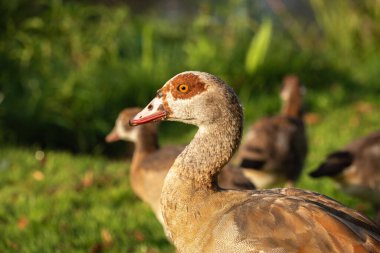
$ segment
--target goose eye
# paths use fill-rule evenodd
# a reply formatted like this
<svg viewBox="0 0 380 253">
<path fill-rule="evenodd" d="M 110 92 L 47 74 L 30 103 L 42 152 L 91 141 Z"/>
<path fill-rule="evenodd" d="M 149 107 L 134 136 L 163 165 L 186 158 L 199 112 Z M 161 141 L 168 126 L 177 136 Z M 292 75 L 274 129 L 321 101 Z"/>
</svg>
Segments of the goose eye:
<svg viewBox="0 0 380 253">
<path fill-rule="evenodd" d="M 183 93 L 186 93 L 189 89 L 188 85 L 184 84 L 182 84 L 178 86 L 177 89 L 179 91 Z"/>
</svg>

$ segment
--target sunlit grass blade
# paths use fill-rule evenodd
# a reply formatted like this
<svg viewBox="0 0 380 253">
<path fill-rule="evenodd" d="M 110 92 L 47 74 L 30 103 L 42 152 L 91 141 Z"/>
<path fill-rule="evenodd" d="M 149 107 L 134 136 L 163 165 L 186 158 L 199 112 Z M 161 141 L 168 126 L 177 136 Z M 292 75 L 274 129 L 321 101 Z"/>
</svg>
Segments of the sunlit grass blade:
<svg viewBox="0 0 380 253">
<path fill-rule="evenodd" d="M 272 22 L 267 18 L 261 25 L 256 35 L 253 37 L 247 52 L 245 62 L 245 68 L 246 72 L 252 75 L 257 69 L 263 61 L 267 53 L 272 35 Z"/>
</svg>

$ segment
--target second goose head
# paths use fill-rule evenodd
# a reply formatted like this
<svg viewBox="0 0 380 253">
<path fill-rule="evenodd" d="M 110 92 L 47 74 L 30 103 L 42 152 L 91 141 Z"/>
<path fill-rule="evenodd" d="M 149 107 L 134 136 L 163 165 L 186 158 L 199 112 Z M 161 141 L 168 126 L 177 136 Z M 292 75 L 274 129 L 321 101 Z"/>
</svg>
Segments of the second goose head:
<svg viewBox="0 0 380 253">
<path fill-rule="evenodd" d="M 129 108 L 125 109 L 119 113 L 118 117 L 116 120 L 114 127 L 110 133 L 106 136 L 106 142 L 111 143 L 109 142 L 114 142 L 119 140 L 123 140 L 127 141 L 136 142 L 139 129 L 140 128 L 135 128 L 129 125 L 128 123 L 130 118 L 131 118 L 141 111 L 141 108 L 135 107 L 137 108 Z"/>
</svg>

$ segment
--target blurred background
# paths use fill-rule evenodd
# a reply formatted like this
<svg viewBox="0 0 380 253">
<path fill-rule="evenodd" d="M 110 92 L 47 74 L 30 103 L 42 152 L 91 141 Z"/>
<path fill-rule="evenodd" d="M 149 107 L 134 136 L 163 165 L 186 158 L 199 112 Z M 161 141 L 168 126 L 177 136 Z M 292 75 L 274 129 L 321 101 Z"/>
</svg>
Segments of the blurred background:
<svg viewBox="0 0 380 253">
<path fill-rule="evenodd" d="M 21 145 L 35 145 L 44 148 L 64 149 L 76 152 L 87 152 L 104 153 L 107 148 L 103 140 L 105 134 L 110 130 L 119 111 L 126 106 L 143 106 L 170 77 L 185 70 L 202 70 L 220 76 L 233 86 L 246 106 L 248 119 L 268 110 L 277 111 L 277 92 L 284 74 L 297 73 L 306 85 L 310 95 L 308 111 L 328 109 L 372 95 L 375 100 L 380 88 L 378 77 L 380 66 L 380 6 L 379 1 L 317 1 L 245 1 L 241 0 L 221 1 L 193 1 L 189 3 L 174 0 L 160 1 L 139 1 L 123 0 L 71 1 L 17 0 L 1 2 L 0 81 L 0 142 Z M 253 109 L 256 97 L 272 97 L 273 108 Z"/>
<path fill-rule="evenodd" d="M 129 190 L 127 167 L 124 161 L 111 162 L 108 158 L 124 158 L 131 147 L 124 143 L 106 144 L 103 137 L 111 130 L 118 114 L 123 108 L 131 106 L 145 106 L 164 83 L 175 74 L 187 70 L 199 70 L 212 73 L 227 81 L 237 92 L 244 107 L 247 125 L 260 117 L 277 113 L 280 105 L 278 94 L 283 76 L 290 73 L 297 74 L 307 88 L 306 101 L 306 119 L 309 126 L 310 148 L 307 171 L 316 166 L 327 153 L 342 146 L 351 140 L 379 127 L 380 91 L 380 1 L 376 0 L 279 0 L 253 1 L 247 0 L 203 1 L 153 0 L 14 0 L 0 2 L 0 202 L 0 233 L 9 235 L 1 238 L 0 252 L 110 252 L 172 252 L 173 250 L 149 210 Z M 359 200 L 343 196 L 328 179 L 315 182 L 305 176 L 299 186 L 328 194 L 352 207 L 361 206 L 366 213 L 371 214 Z M 194 128 L 172 123 L 162 123 L 161 143 L 186 143 L 192 138 Z"/>
</svg>

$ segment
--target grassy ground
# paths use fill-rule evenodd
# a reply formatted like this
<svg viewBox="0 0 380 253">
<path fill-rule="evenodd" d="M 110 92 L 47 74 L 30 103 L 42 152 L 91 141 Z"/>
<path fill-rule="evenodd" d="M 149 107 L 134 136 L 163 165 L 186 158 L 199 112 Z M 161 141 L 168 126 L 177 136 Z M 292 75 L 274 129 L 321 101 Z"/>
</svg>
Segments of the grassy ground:
<svg viewBox="0 0 380 253">
<path fill-rule="evenodd" d="M 166 240 L 160 225 L 148 207 L 136 198 L 131 190 L 128 180 L 129 162 L 109 161 L 102 157 L 86 156 L 77 156 L 62 152 L 45 151 L 45 161 L 36 160 L 36 148 L 23 148 L 8 147 L 0 149 L 0 252 L 175 252 Z M 309 126 L 308 128 L 310 147 L 306 170 L 299 183 L 300 187 L 314 190 L 330 196 L 354 208 L 358 208 L 369 215 L 373 215 L 370 206 L 362 201 L 347 196 L 340 192 L 329 179 L 317 180 L 310 179 L 306 173 L 315 167 L 324 157 L 329 152 L 344 145 L 350 140 L 374 130 L 378 127 L 380 105 L 370 101 L 363 101 L 340 105 L 333 110 L 320 108 L 318 114 L 308 115 Z M 187 132 L 181 140 L 164 138 L 163 143 L 187 142 L 195 130 L 184 128 L 182 132 Z M 248 123 L 254 119 L 250 106 L 246 106 Z M 169 136 L 170 130 L 164 127 L 164 136 Z M 261 106 L 271 108 L 270 102 Z"/>
<path fill-rule="evenodd" d="M 131 190 L 128 181 L 128 165 L 124 162 L 111 162 L 99 157 L 81 156 L 73 156 L 67 153 L 59 152 L 46 152 L 46 162 L 44 166 L 35 158 L 35 153 L 34 149 L 5 148 L 0 151 L 0 204 L 0 252 L 172 252 L 171 245 L 167 242 L 160 226 L 147 206 L 137 199 Z"/>
</svg>

